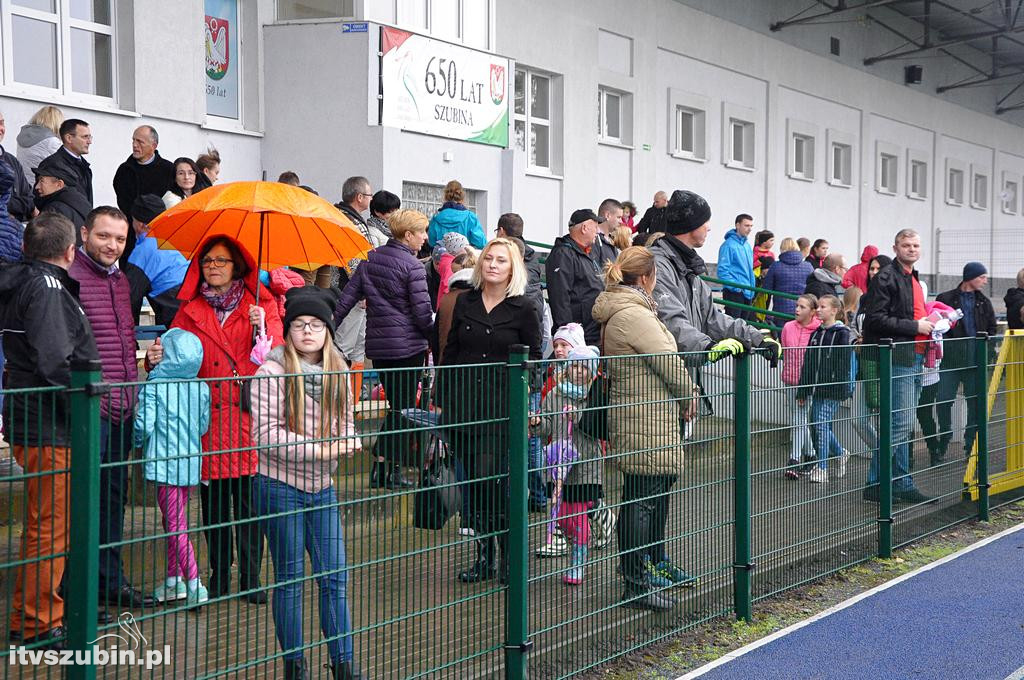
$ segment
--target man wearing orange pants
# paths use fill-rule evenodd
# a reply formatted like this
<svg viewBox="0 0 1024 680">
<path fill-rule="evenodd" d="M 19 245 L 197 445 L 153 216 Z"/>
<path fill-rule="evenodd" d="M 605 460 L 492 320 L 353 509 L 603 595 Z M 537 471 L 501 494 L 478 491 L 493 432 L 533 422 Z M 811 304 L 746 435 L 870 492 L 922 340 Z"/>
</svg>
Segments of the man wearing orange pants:
<svg viewBox="0 0 1024 680">
<path fill-rule="evenodd" d="M 11 643 L 54 649 L 64 648 L 64 600 L 56 593 L 65 569 L 68 532 L 69 413 L 66 390 L 10 394 L 4 420 L 4 434 L 25 474 L 26 514 L 19 558 L 25 562 L 18 572 L 9 627 Z M 30 222 L 24 233 L 24 261 L 0 266 L 0 323 L 4 336 L 8 390 L 69 386 L 71 362 L 99 359 L 91 328 L 77 300 L 78 285 L 67 272 L 75 256 L 74 227 L 68 218 L 47 211 Z"/>
</svg>

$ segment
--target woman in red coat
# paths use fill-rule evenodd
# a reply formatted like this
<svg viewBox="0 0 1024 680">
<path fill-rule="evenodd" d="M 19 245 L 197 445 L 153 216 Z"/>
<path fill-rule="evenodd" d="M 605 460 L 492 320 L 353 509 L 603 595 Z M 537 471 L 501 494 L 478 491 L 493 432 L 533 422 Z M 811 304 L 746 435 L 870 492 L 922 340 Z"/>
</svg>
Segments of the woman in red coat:
<svg viewBox="0 0 1024 680">
<path fill-rule="evenodd" d="M 258 270 L 252 256 L 235 240 L 226 236 L 214 236 L 205 241 L 191 262 L 178 296 L 183 302 L 172 325 L 197 335 L 202 342 L 204 354 L 198 378 L 209 379 L 212 399 L 209 432 L 202 438 L 203 454 L 200 496 L 203 522 L 207 527 L 229 523 L 234 513 L 240 576 L 239 591 L 248 591 L 246 599 L 254 603 L 266 602 L 266 594 L 260 590 L 259 575 L 262 558 L 262 538 L 256 520 L 252 504 L 251 480 L 257 469 L 257 452 L 251 449 L 251 414 L 242 411 L 239 381 L 217 379 L 253 375 L 259 367 L 250 360 L 255 330 L 259 324 L 261 307 L 265 315 L 266 331 L 276 346 L 283 343 L 282 323 L 276 302 L 267 288 L 261 288 L 258 306 L 256 300 Z M 231 567 L 233 560 L 231 525 L 205 529 L 211 570 L 209 589 L 211 598 L 229 593 Z"/>
</svg>

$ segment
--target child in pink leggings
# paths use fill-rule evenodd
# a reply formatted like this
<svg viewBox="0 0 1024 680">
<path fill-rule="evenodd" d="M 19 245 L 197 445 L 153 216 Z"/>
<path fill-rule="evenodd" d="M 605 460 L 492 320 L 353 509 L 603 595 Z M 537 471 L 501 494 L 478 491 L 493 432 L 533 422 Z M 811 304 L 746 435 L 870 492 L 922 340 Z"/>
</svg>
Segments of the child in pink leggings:
<svg viewBox="0 0 1024 680">
<path fill-rule="evenodd" d="M 167 579 L 155 590 L 154 599 L 162 603 L 184 600 L 188 606 L 196 606 L 208 600 L 208 592 L 200 581 L 193 546 L 188 533 L 187 511 L 190 488 L 200 482 L 201 456 L 200 438 L 208 430 L 210 418 L 210 391 L 206 384 L 195 380 L 203 359 L 202 342 L 193 334 L 180 329 L 171 329 L 158 340 L 163 350 L 163 358 L 149 375 L 149 382 L 141 389 L 134 425 L 136 444 L 144 449 L 144 478 L 157 484 L 157 500 L 163 516 L 163 526 L 167 534 Z"/>
</svg>

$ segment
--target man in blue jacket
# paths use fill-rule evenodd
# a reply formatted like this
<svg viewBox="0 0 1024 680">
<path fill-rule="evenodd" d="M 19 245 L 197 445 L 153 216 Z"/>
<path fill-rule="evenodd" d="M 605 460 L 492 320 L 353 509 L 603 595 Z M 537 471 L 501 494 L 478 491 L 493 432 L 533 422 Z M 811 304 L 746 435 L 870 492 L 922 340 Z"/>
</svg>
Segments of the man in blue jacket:
<svg viewBox="0 0 1024 680">
<path fill-rule="evenodd" d="M 718 253 L 717 278 L 722 280 L 752 286 L 756 285 L 753 269 L 753 249 L 747 239 L 753 227 L 752 217 L 747 214 L 738 214 L 735 220 L 735 228 L 727 232 Z M 728 301 L 750 305 L 754 296 L 754 291 L 735 287 L 723 286 L 723 298 Z M 749 321 L 753 319 L 753 312 L 726 307 L 725 311 L 733 317 Z"/>
</svg>

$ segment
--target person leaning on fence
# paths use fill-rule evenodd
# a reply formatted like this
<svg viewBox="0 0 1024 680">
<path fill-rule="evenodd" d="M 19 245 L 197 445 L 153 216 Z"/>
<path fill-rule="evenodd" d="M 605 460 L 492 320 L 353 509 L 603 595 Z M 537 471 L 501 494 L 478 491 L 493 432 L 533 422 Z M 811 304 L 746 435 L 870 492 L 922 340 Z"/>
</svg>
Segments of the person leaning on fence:
<svg viewBox="0 0 1024 680">
<path fill-rule="evenodd" d="M 837 415 L 840 403 L 852 396 L 854 369 L 851 332 L 839 319 L 843 306 L 836 296 L 826 295 L 818 300 L 817 317 L 822 323 L 813 333 L 803 357 L 796 399 L 798 407 L 804 407 L 808 399 L 812 399 L 810 416 L 817 455 L 817 464 L 810 474 L 808 479 L 813 483 L 828 483 L 828 457 L 837 457 L 836 478 L 845 477 L 850 454 L 840 443 L 833 430 L 833 422 Z"/>
<path fill-rule="evenodd" d="M 290 289 L 286 295 L 285 345 L 274 348 L 257 372 L 257 383 L 253 387 L 253 437 L 259 448 L 259 470 L 253 484 L 254 499 L 274 565 L 273 615 L 278 642 L 284 655 L 285 678 L 305 679 L 303 593 L 305 582 L 305 554 L 308 553 L 320 593 L 319 608 L 321 630 L 327 642 L 334 679 L 354 679 L 352 627 L 347 595 L 347 567 L 344 541 L 333 477 L 342 456 L 351 457 L 361 444 L 355 433 L 352 398 L 344 372 L 349 368 L 333 344 L 335 290 L 305 287 Z"/>
<path fill-rule="evenodd" d="M 25 517 L 19 552 L 20 565 L 14 587 L 9 624 L 10 641 L 16 644 L 37 644 L 40 648 L 64 649 L 64 599 L 56 592 L 65 570 L 68 541 L 68 475 L 70 460 L 69 406 L 67 393 L 63 390 L 50 393 L 14 393 L 7 396 L 3 436 L 11 446 L 14 458 L 25 471 Z M 100 359 L 89 322 L 76 298 L 79 284 L 67 273 L 76 255 L 74 227 L 66 217 L 47 212 L 31 220 L 24 233 L 24 261 L 0 265 L 0 328 L 3 332 L 6 360 L 5 389 L 69 387 L 71 363 Z"/>
<path fill-rule="evenodd" d="M 204 241 L 191 263 L 179 293 L 182 305 L 172 324 L 199 336 L 204 354 L 198 377 L 211 381 L 211 427 L 202 440 L 203 455 L 200 497 L 211 571 L 208 587 L 211 598 L 226 595 L 230 590 L 230 569 L 233 562 L 232 537 L 236 544 L 239 562 L 239 591 L 248 591 L 244 598 L 251 603 L 266 603 L 266 594 L 259 590 L 263 545 L 258 526 L 253 522 L 252 477 L 256 473 L 257 456 L 251 445 L 251 417 L 243 407 L 242 381 L 230 378 L 253 375 L 258 367 L 250 359 L 253 346 L 253 335 L 263 315 L 267 334 L 275 346 L 283 343 L 281 322 L 274 296 L 263 286 L 256 301 L 258 268 L 251 254 L 237 241 L 227 236 L 213 236 Z M 149 364 L 158 363 L 159 357 L 149 358 Z"/>
<path fill-rule="evenodd" d="M 403 489 L 413 485 L 402 476 L 401 465 L 408 454 L 410 434 L 389 434 L 409 427 L 400 411 L 416 407 L 419 368 L 425 363 L 433 322 L 424 269 L 415 255 L 425 241 L 428 219 L 416 210 L 398 210 L 389 218 L 393 237 L 383 246 L 372 251 L 343 290 L 335 311 L 335 321 L 340 323 L 361 300 L 366 301 L 366 355 L 381 372 L 380 377 L 388 402 L 388 411 L 374 446 L 374 461 L 369 484 L 371 488 Z"/>
<path fill-rule="evenodd" d="M 862 301 L 864 344 L 876 344 L 887 337 L 897 343 L 892 350 L 891 416 L 892 420 L 893 498 L 898 502 L 919 503 L 931 500 L 917 489 L 909 471 L 910 440 L 913 436 L 913 421 L 921 390 L 921 369 L 933 326 L 925 317 L 925 297 L 914 266 L 921 254 L 921 238 L 914 229 L 903 229 L 896 234 L 894 248 L 896 259 L 870 279 L 867 293 Z M 879 453 L 876 449 L 871 462 L 867 484 L 863 493 L 865 500 L 877 503 L 879 499 Z"/>
<path fill-rule="evenodd" d="M 780 338 L 783 349 L 783 365 L 781 379 L 786 386 L 787 404 L 792 410 L 791 450 L 784 476 L 788 479 L 798 480 L 801 472 L 801 464 L 815 459 L 813 441 L 809 434 L 810 404 L 797 398 L 797 387 L 800 383 L 801 371 L 805 354 L 813 334 L 822 323 L 816 314 L 818 303 L 816 296 L 804 294 L 796 301 L 795 318 L 784 325 Z"/>
<path fill-rule="evenodd" d="M 156 484 L 157 498 L 167 536 L 166 578 L 153 592 L 155 602 L 164 603 L 184 600 L 187 606 L 198 606 L 208 600 L 208 591 L 201 581 L 193 545 L 188 530 L 188 504 L 191 488 L 201 483 L 201 437 L 210 429 L 210 385 L 195 380 L 203 361 L 203 348 L 198 336 L 174 327 L 161 337 L 162 361 L 148 374 L 148 383 L 139 391 L 138 408 L 134 418 L 134 443 L 143 450 L 145 479 Z"/>
<path fill-rule="evenodd" d="M 442 424 L 449 427 L 452 452 L 463 464 L 471 484 L 471 526 L 478 537 L 476 561 L 458 576 L 462 582 L 477 582 L 507 575 L 507 560 L 498 560 L 492 535 L 496 535 L 504 559 L 508 538 L 508 432 L 504 421 L 508 413 L 507 363 L 511 345 L 527 345 L 530 360 L 539 361 L 541 357 L 541 329 L 531 301 L 524 296 L 527 278 L 524 264 L 516 246 L 506 238 L 495 238 L 486 245 L 475 266 L 471 282 L 474 287 L 457 298 L 452 315 L 451 330 L 445 342 L 443 366 L 438 372 L 438 401 L 442 408 Z"/>
<path fill-rule="evenodd" d="M 644 247 L 629 247 L 606 272 L 606 291 L 598 295 L 593 314 L 603 328 L 604 355 L 608 356 L 608 424 L 609 452 L 613 463 L 623 474 L 622 502 L 617 527 L 621 571 L 625 588 L 620 602 L 629 608 L 668 610 L 677 603 L 660 589 L 676 585 L 695 585 L 696 579 L 674 564 L 666 551 L 665 538 L 671 489 L 683 471 L 684 455 L 680 421 L 688 421 L 695 415 L 698 393 L 681 358 L 676 353 L 676 340 L 657 315 L 657 305 L 652 297 L 657 277 L 655 257 Z"/>
</svg>

